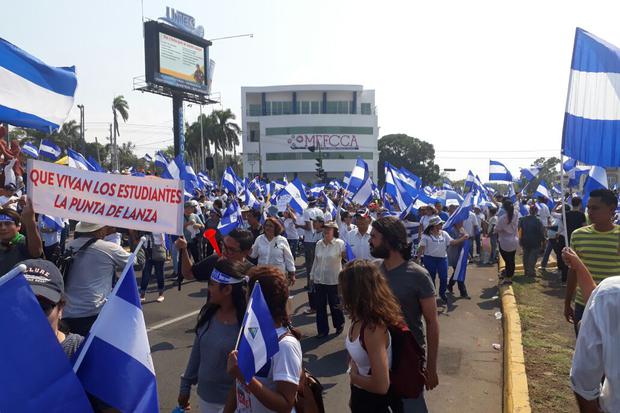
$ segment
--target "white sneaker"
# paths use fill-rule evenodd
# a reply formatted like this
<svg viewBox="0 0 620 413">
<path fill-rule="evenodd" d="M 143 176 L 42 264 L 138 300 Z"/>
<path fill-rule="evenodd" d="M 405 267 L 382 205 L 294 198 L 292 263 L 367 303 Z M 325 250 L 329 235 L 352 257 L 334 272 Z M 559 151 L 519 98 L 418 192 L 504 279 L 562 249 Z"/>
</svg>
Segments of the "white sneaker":
<svg viewBox="0 0 620 413">
<path fill-rule="evenodd" d="M 155 300 L 160 303 L 164 301 L 164 299 L 165 299 L 163 295 L 161 295 Z"/>
<path fill-rule="evenodd" d="M 142 303 L 146 301 L 145 296 L 146 295 L 141 295 L 140 298 L 140 302 Z"/>
</svg>

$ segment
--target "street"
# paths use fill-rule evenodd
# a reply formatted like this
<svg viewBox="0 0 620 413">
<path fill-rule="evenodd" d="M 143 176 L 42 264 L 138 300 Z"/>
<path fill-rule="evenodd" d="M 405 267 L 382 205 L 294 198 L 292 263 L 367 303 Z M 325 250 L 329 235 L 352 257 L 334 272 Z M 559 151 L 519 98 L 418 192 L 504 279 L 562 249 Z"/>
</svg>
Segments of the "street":
<svg viewBox="0 0 620 413">
<path fill-rule="evenodd" d="M 496 320 L 494 315 L 499 309 L 497 295 L 495 268 L 478 266 L 471 264 L 468 270 L 468 287 L 472 300 L 457 299 L 448 309 L 439 307 L 440 341 L 438 370 L 440 385 L 434 390 L 425 394 L 430 412 L 501 412 L 502 361 L 501 351 L 495 350 L 492 345 L 501 342 L 501 320 Z M 154 302 L 157 295 L 153 283 L 147 294 L 147 300 L 143 305 L 153 359 L 157 376 L 160 408 L 162 412 L 169 412 L 175 407 L 179 386 L 179 376 L 183 373 L 190 353 L 194 335 L 193 331 L 198 311 L 206 299 L 206 284 L 194 281 L 186 282 L 179 293 L 173 280 L 166 279 L 166 300 L 162 303 Z M 343 412 L 348 410 L 349 385 L 346 373 L 347 356 L 344 346 L 344 334 L 335 338 L 334 329 L 327 339 L 315 339 L 316 330 L 314 315 L 308 316 L 303 314 L 307 297 L 304 287 L 307 280 L 302 275 L 292 289 L 294 317 L 293 322 L 304 334 L 302 341 L 305 367 L 318 377 L 325 389 L 324 399 L 327 412 Z M 303 274 L 303 258 L 297 260 L 298 272 Z M 190 401 L 196 409 L 197 397 L 193 391 Z M 169 264 L 165 273 L 171 273 Z"/>
</svg>

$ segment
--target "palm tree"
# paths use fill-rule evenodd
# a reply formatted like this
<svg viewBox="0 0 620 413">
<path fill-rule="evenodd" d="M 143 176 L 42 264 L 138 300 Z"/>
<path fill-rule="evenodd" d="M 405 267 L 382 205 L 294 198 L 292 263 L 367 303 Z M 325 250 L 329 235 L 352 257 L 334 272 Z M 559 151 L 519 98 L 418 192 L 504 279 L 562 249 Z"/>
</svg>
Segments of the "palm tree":
<svg viewBox="0 0 620 413">
<path fill-rule="evenodd" d="M 120 115 L 125 123 L 128 119 L 128 112 L 129 108 L 128 104 L 123 95 L 119 95 L 114 98 L 112 106 L 113 116 L 113 133 L 114 155 L 115 168 L 118 169 L 119 168 L 118 157 L 118 153 L 116 141 L 117 135 L 120 136 L 120 134 L 118 125 L 117 114 Z"/>
<path fill-rule="evenodd" d="M 213 140 L 215 152 L 217 154 L 218 149 L 222 151 L 222 160 L 224 164 L 222 168 L 223 170 L 225 166 L 225 150 L 232 150 L 236 157 L 236 148 L 239 143 L 239 136 L 241 133 L 241 129 L 236 123 L 232 122 L 236 117 L 229 108 L 225 110 L 215 110 L 209 115 L 210 121 L 210 129 L 209 138 Z"/>
</svg>

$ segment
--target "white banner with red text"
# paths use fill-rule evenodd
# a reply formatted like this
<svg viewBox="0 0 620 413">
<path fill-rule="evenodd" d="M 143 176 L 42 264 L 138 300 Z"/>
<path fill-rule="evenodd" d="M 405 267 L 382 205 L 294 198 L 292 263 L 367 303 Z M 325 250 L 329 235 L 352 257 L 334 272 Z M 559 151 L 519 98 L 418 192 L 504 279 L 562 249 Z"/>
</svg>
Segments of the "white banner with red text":
<svg viewBox="0 0 620 413">
<path fill-rule="evenodd" d="M 32 199 L 35 212 L 42 214 L 115 227 L 151 232 L 182 235 L 184 194 L 182 181 L 166 179 L 153 176 L 140 177 L 87 171 L 47 162 L 28 159 L 28 197 Z"/>
</svg>

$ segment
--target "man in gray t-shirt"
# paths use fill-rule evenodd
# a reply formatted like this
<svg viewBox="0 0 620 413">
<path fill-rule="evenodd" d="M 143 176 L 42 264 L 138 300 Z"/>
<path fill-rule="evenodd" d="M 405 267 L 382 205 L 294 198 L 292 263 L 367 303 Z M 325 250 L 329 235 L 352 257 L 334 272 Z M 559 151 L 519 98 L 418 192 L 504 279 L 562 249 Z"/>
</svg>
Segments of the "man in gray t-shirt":
<svg viewBox="0 0 620 413">
<path fill-rule="evenodd" d="M 104 304 L 108 295 L 112 290 L 113 282 L 116 272 L 122 270 L 128 261 L 130 254 L 117 244 L 103 240 L 106 231 L 104 225 L 80 222 L 76 227 L 76 237 L 66 247 L 76 252 L 73 262 L 65 280 L 65 292 L 67 303 L 63 312 L 63 320 L 69 325 L 70 332 L 86 336 Z M 97 239 L 83 251 L 77 252 L 87 241 Z"/>
<path fill-rule="evenodd" d="M 410 260 L 411 250 L 410 246 L 407 242 L 407 233 L 404 224 L 395 217 L 390 216 L 380 218 L 372 223 L 372 230 L 370 236 L 370 252 L 373 257 L 382 259 L 381 268 L 394 294 L 400 303 L 404 318 L 419 344 L 426 348 L 426 390 L 431 390 L 438 385 L 437 368 L 437 360 L 439 337 L 439 329 L 434 286 L 427 271 L 422 267 Z M 422 393 L 417 399 L 403 399 L 404 412 L 423 412 L 427 411 Z M 424 332 L 422 321 L 423 316 L 426 327 Z M 425 337 L 427 342 L 425 347 Z"/>
</svg>

